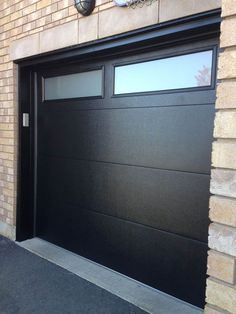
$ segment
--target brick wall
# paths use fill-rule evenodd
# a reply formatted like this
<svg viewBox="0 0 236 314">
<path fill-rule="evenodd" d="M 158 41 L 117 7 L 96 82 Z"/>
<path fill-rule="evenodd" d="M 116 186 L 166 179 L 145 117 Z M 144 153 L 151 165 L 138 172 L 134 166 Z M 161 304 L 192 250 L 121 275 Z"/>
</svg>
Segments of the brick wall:
<svg viewBox="0 0 236 314">
<path fill-rule="evenodd" d="M 208 275 L 210 275 L 207 281 L 207 304 L 205 313 L 209 314 L 230 313 L 236 314 L 236 0 L 222 0 L 222 14 L 223 20 L 221 26 L 221 37 L 220 41 L 221 51 L 219 59 L 217 98 L 216 106 L 217 110 L 215 121 L 214 135 L 215 139 L 213 144 L 212 163 L 213 168 L 212 172 L 211 187 L 211 192 L 216 195 L 211 196 L 210 203 L 210 218 L 212 222 L 209 229 L 209 245 L 210 249 L 208 259 Z"/>
</svg>

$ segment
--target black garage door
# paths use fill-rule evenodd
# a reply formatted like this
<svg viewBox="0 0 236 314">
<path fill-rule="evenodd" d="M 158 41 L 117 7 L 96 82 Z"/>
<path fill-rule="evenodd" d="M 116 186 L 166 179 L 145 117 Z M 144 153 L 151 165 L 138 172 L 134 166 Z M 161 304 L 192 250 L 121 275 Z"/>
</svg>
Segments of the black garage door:
<svg viewBox="0 0 236 314">
<path fill-rule="evenodd" d="M 206 274 L 209 184 L 210 160 L 214 112 L 215 90 L 215 66 L 216 50 L 215 41 L 210 40 L 168 49 L 144 52 L 134 55 L 122 55 L 111 58 L 92 60 L 46 68 L 39 73 L 38 87 L 37 198 L 37 208 L 36 231 L 37 236 L 64 247 L 101 264 L 105 265 L 138 280 L 198 306 L 203 306 Z"/>
</svg>

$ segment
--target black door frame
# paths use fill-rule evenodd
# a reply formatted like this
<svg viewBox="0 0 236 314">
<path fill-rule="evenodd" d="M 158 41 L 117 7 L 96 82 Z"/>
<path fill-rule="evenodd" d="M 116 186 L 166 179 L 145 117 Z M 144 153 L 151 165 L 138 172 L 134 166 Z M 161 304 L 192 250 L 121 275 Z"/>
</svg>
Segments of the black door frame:
<svg viewBox="0 0 236 314">
<path fill-rule="evenodd" d="M 221 13 L 220 9 L 201 13 L 191 16 L 178 19 L 118 35 L 73 47 L 62 49 L 55 52 L 46 53 L 39 56 L 22 59 L 17 61 L 18 67 L 18 79 L 19 83 L 18 90 L 19 94 L 18 147 L 17 213 L 16 226 L 16 237 L 17 241 L 22 241 L 34 237 L 35 221 L 35 202 L 36 196 L 35 189 L 37 181 L 35 167 L 36 162 L 35 145 L 35 141 L 37 129 L 35 126 L 37 120 L 35 107 L 37 106 L 37 100 L 35 96 L 37 93 L 37 79 L 36 74 L 37 70 L 49 64 L 65 62 L 73 62 L 76 58 L 85 59 L 90 59 L 108 55 L 118 55 L 124 51 L 132 53 L 156 47 L 158 49 L 165 47 L 169 47 L 186 42 L 192 42 L 214 37 L 218 38 L 220 33 Z M 30 117 L 30 126 L 27 128 L 22 126 L 22 119 L 23 113 L 29 113 Z"/>
</svg>

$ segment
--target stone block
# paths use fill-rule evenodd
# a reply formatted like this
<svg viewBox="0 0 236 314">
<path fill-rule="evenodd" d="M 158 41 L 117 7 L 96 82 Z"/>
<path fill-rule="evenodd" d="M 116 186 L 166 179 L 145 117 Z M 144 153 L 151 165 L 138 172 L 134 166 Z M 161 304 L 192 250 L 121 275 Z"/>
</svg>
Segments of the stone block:
<svg viewBox="0 0 236 314">
<path fill-rule="evenodd" d="M 235 283 L 235 281 L 236 259 L 228 255 L 223 254 L 212 250 L 211 249 L 208 253 L 208 257 L 207 274 L 218 279 L 228 283 L 233 284 Z"/>
<path fill-rule="evenodd" d="M 198 13 L 222 7 L 221 6 L 221 1 L 219 0 L 207 0 L 209 1 L 201 0 L 174 0 L 176 1 L 170 0 L 160 0 L 160 22 L 162 22 L 186 16 L 195 14 Z"/>
<path fill-rule="evenodd" d="M 236 14 L 236 0 L 226 0 L 222 1 L 222 16 L 224 17 Z"/>
<path fill-rule="evenodd" d="M 212 162 L 212 166 L 215 167 L 232 169 L 236 169 L 236 140 L 229 140 L 225 141 L 219 140 L 213 143 Z"/>
<path fill-rule="evenodd" d="M 217 87 L 217 95 L 216 108 L 219 109 L 236 108 L 236 81 L 222 81 Z"/>
<path fill-rule="evenodd" d="M 98 14 L 93 14 L 87 17 L 79 19 L 79 43 L 87 42 L 89 41 L 96 40 L 98 37 Z"/>
<path fill-rule="evenodd" d="M 62 48 L 74 45 L 78 43 L 78 22 L 79 21 L 75 20 L 62 25 L 57 26 L 53 28 L 47 29 L 40 33 L 40 52 L 53 51 Z"/>
<path fill-rule="evenodd" d="M 210 209 L 209 216 L 211 220 L 211 221 L 216 222 L 234 227 L 236 227 L 236 199 L 233 199 L 224 197 L 216 196 L 215 195 L 210 197 Z"/>
<path fill-rule="evenodd" d="M 236 138 L 236 110 L 234 111 L 220 111 L 216 113 L 215 123 L 214 130 L 214 137 L 219 138 L 229 138 L 231 139 Z"/>
<path fill-rule="evenodd" d="M 149 6 L 144 6 L 141 8 L 137 8 L 134 10 L 129 8 L 125 8 L 115 7 L 99 12 L 99 38 L 110 36 L 121 33 L 140 28 L 146 26 L 156 24 L 158 21 L 158 0 Z"/>
<path fill-rule="evenodd" d="M 236 314 L 236 288 L 222 283 L 218 281 L 212 279 L 208 279 L 207 282 L 206 298 L 207 302 L 216 306 L 217 306 L 222 309 L 229 312 L 229 313 Z"/>
<path fill-rule="evenodd" d="M 236 49 L 234 48 L 228 48 L 223 52 L 221 53 L 219 57 L 218 74 L 218 79 L 225 79 L 236 78 Z"/>
<path fill-rule="evenodd" d="M 224 225 L 221 225 L 216 223 L 212 223 L 209 228 L 209 247 L 214 250 L 227 254 L 231 255 L 235 257 L 236 257 L 236 228 L 229 227 Z"/>
<path fill-rule="evenodd" d="M 12 42 L 10 48 L 10 56 L 11 60 L 16 60 L 30 56 L 38 54 L 40 52 L 39 39 L 39 35 L 38 33 L 20 39 Z"/>
<path fill-rule="evenodd" d="M 221 24 L 221 38 L 220 43 L 221 47 L 226 47 L 235 46 L 236 44 L 236 31 L 235 33 L 236 25 L 236 15 L 235 17 L 224 19 L 223 20 Z"/>
<path fill-rule="evenodd" d="M 206 305 L 205 307 L 204 314 L 227 314 L 229 313 L 225 313 L 227 312 L 217 307 L 210 305 Z"/>
<path fill-rule="evenodd" d="M 231 197 L 236 198 L 236 171 L 232 170 L 214 169 L 212 169 L 211 176 L 210 190 L 212 194 L 220 195 L 223 196 L 227 196 Z"/>
<path fill-rule="evenodd" d="M 15 226 L 10 225 L 4 222 L 0 221 L 0 234 L 4 236 L 13 240 L 15 240 Z"/>
</svg>

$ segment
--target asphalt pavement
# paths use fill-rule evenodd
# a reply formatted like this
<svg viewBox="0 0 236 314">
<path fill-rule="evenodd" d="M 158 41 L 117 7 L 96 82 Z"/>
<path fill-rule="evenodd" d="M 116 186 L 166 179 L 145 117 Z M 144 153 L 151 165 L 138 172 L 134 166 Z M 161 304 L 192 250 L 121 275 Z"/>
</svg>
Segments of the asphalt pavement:
<svg viewBox="0 0 236 314">
<path fill-rule="evenodd" d="M 0 236 L 0 314 L 97 314 L 145 314 L 146 312 L 125 301 L 103 289 L 56 265 L 31 253 L 20 247 L 14 242 Z"/>
</svg>

